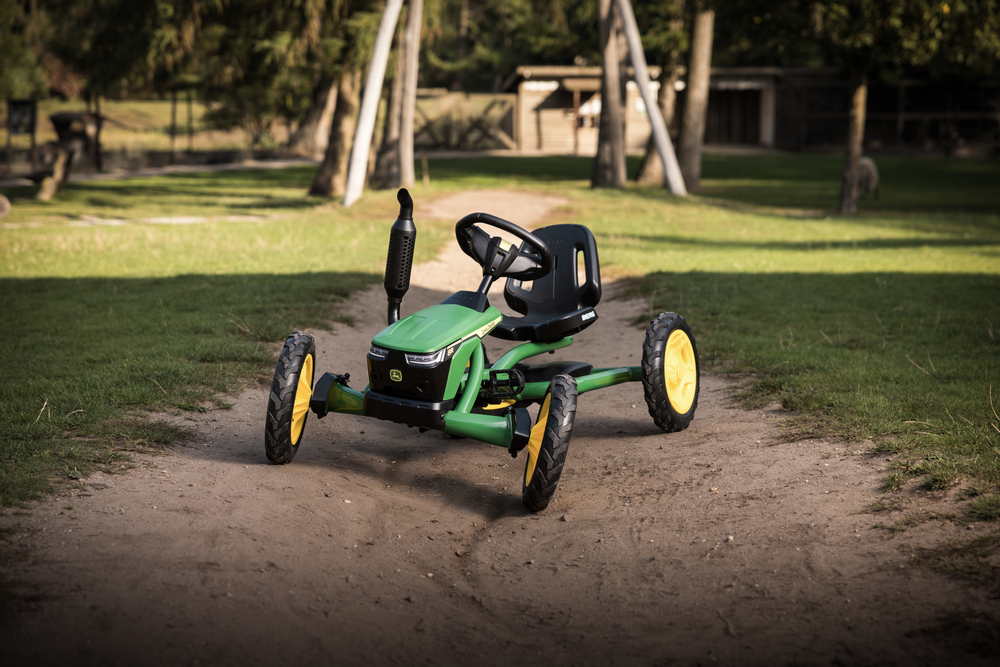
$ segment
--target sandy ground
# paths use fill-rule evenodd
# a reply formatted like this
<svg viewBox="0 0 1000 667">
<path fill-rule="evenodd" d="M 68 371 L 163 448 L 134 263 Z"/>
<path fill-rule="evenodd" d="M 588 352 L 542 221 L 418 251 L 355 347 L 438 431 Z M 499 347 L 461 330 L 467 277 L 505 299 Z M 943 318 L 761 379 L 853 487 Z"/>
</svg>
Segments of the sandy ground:
<svg viewBox="0 0 1000 667">
<path fill-rule="evenodd" d="M 857 453 L 866 447 L 829 440 L 782 442 L 780 408 L 746 411 L 733 407 L 734 381 L 703 372 L 699 410 L 688 431 L 663 435 L 648 416 L 639 382 L 581 395 L 566 469 L 550 508 L 535 516 L 524 511 L 518 491 L 525 461 L 489 445 L 352 416 L 310 417 L 298 455 L 288 466 L 269 465 L 263 454 L 264 387 L 244 391 L 230 411 L 170 417 L 193 427 L 191 440 L 120 475 L 94 474 L 49 500 L 0 515 L 5 551 L 22 553 L 4 563 L 6 585 L 19 610 L 0 630 L 3 665 L 310 665 L 630 665 L 997 664 L 1000 601 L 988 592 L 910 564 L 911 548 L 986 531 L 931 521 L 898 534 L 872 528 L 887 517 L 863 513 L 878 496 L 884 460 Z M 613 285 L 607 286 L 598 321 L 557 356 L 611 365 L 638 365 L 644 332 L 628 323 L 645 305 L 618 296 Z M 365 386 L 364 353 L 385 322 L 385 296 L 379 285 L 346 304 L 357 325 L 316 332 L 318 371 L 351 372 L 354 386 Z M 483 209 L 534 227 L 563 201 L 475 191 L 417 208 L 417 219 L 454 218 Z M 454 246 L 437 261 L 416 267 L 404 315 L 478 283 L 478 268 Z M 491 359 L 505 345 L 489 342 Z"/>
</svg>

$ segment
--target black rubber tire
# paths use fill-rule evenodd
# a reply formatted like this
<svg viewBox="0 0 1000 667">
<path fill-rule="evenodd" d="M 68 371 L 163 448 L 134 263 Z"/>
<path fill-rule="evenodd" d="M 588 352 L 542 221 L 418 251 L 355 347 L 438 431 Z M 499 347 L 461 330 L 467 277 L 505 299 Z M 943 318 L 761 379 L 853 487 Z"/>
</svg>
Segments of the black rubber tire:
<svg viewBox="0 0 1000 667">
<path fill-rule="evenodd" d="M 524 476 L 522 480 L 522 501 L 531 512 L 538 512 L 546 508 L 555 492 L 565 463 L 577 406 L 577 381 L 569 375 L 558 375 L 552 381 L 531 434 L 531 439 L 525 450 L 528 454 Z M 537 453 L 532 457 L 532 446 L 537 447 Z M 533 444 L 537 438 L 541 439 L 537 445 Z"/>
<path fill-rule="evenodd" d="M 675 432 L 687 428 L 692 421 L 697 405 L 700 388 L 700 370 L 695 340 L 690 328 L 682 316 L 675 313 L 662 313 L 652 321 L 647 329 L 643 346 L 642 369 L 642 381 L 648 410 L 657 426 L 665 432 Z M 684 373 L 684 380 L 673 380 L 683 384 L 683 390 L 673 392 L 673 403 L 665 374 L 665 367 L 671 364 L 664 361 L 667 356 L 676 357 L 678 352 L 668 352 L 668 342 L 674 332 L 682 332 L 691 345 L 688 349 L 678 333 L 677 343 L 683 348 L 680 355 L 683 359 L 683 369 L 675 374 Z M 693 379 L 694 385 L 692 398 L 690 383 Z"/>
<path fill-rule="evenodd" d="M 295 332 L 286 340 L 277 364 L 267 407 L 265 430 L 265 450 L 267 458 L 274 463 L 281 464 L 290 462 L 297 451 L 304 429 L 315 372 L 315 343 L 312 336 L 303 332 Z M 297 431 L 292 426 L 296 419 L 300 420 Z M 299 383 L 304 370 L 309 374 Z M 302 410 L 303 397 L 306 408 L 303 415 Z M 299 411 L 295 410 L 296 401 L 300 404 Z"/>
</svg>

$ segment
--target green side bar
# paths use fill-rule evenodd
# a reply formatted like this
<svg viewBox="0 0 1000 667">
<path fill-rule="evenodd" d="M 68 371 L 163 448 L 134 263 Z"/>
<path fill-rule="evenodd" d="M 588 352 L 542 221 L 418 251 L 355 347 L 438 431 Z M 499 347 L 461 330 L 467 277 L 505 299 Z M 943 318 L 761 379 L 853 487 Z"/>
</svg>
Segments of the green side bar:
<svg viewBox="0 0 1000 667">
<path fill-rule="evenodd" d="M 472 382 L 471 378 L 482 378 L 484 367 L 484 356 L 481 342 L 474 349 L 471 357 L 468 378 L 464 391 L 460 400 L 454 411 L 459 413 L 466 414 L 470 412 L 475 401 L 478 396 L 480 388 L 480 382 Z"/>
<path fill-rule="evenodd" d="M 593 390 L 631 381 L 641 380 L 642 376 L 642 371 L 641 367 L 619 367 L 621 368 L 600 369 L 596 369 L 589 375 L 577 378 L 577 389 L 578 393 L 582 393 Z"/>
<path fill-rule="evenodd" d="M 578 394 L 627 382 L 641 380 L 642 376 L 642 367 L 618 367 L 620 368 L 595 369 L 591 374 L 576 378 Z M 521 394 L 524 399 L 542 399 L 550 386 L 548 382 L 536 382 L 534 383 L 526 383 L 525 387 Z"/>
<path fill-rule="evenodd" d="M 328 412 L 363 415 L 365 394 L 335 382 L 331 386 L 327 396 L 327 408 Z"/>
<path fill-rule="evenodd" d="M 542 343 L 530 342 L 524 343 L 511 349 L 493 364 L 491 368 L 495 370 L 504 370 L 512 368 L 516 364 L 525 359 L 541 354 L 568 346 L 572 344 L 573 338 L 570 336 L 553 343 Z"/>
<path fill-rule="evenodd" d="M 457 409 L 444 414 L 445 425 L 444 432 L 449 434 L 466 437 L 507 448 L 510 448 L 513 435 L 512 414 L 505 417 L 460 413 Z"/>
</svg>

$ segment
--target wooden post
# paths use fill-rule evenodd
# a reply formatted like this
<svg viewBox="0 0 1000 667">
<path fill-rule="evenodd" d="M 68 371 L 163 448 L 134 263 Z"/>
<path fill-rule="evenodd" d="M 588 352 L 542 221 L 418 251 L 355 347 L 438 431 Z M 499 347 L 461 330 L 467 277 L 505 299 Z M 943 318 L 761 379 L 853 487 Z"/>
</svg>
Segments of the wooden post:
<svg viewBox="0 0 1000 667">
<path fill-rule="evenodd" d="M 100 138 L 103 118 L 101 114 L 100 97 L 98 93 L 95 97 L 96 127 L 95 138 L 95 165 L 98 173 L 102 173 L 103 169 L 102 148 Z"/>
<path fill-rule="evenodd" d="M 581 96 L 579 90 L 573 90 L 573 136 L 574 146 L 573 155 L 579 155 L 579 131 L 580 109 L 580 102 Z"/>
<path fill-rule="evenodd" d="M 170 128 L 169 132 L 170 140 L 170 147 L 169 164 L 174 164 L 175 160 L 176 119 L 177 101 L 177 94 L 176 89 L 171 91 L 171 107 Z"/>
<path fill-rule="evenodd" d="M 668 132 L 657 102 L 650 91 L 649 77 L 639 32 L 629 0 L 615 0 L 620 12 L 624 31 L 627 39 L 636 82 L 645 103 L 653 134 L 663 165 L 668 187 L 671 193 L 677 196 L 686 196 L 687 192 Z"/>
<path fill-rule="evenodd" d="M 190 88 L 187 91 L 187 152 L 193 152 L 193 99 L 192 101 L 193 94 Z"/>
<path fill-rule="evenodd" d="M 402 0 L 388 0 L 376 38 L 365 86 L 360 115 L 353 142 L 343 205 L 348 208 L 361 196 L 367 170 L 369 153 L 384 76 L 394 31 L 402 5 Z"/>
<path fill-rule="evenodd" d="M 862 155 L 863 147 L 867 100 L 867 76 L 860 76 L 855 83 L 848 131 L 845 167 L 842 180 L 842 188 L 840 210 L 841 214 L 855 214 L 857 210 L 857 203 L 859 191 L 858 185 L 858 162 Z"/>
<path fill-rule="evenodd" d="M 31 158 L 32 172 L 37 171 L 37 141 L 36 137 L 37 131 L 36 132 L 37 122 L 37 111 L 36 111 L 31 130 Z"/>
</svg>

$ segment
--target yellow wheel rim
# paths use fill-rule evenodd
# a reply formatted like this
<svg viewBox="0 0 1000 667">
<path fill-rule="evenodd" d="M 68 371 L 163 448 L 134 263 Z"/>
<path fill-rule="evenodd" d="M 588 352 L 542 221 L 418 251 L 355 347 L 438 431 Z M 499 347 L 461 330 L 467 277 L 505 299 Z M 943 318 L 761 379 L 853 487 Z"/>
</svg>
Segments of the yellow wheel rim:
<svg viewBox="0 0 1000 667">
<path fill-rule="evenodd" d="M 680 414 L 686 414 L 691 408 L 695 399 L 697 387 L 697 368 L 694 349 L 690 339 L 684 331 L 677 329 L 671 333 L 667 341 L 664 356 L 664 383 L 670 403 L 676 412 Z"/>
<path fill-rule="evenodd" d="M 313 355 L 307 355 L 304 360 L 299 374 L 299 378 L 294 398 L 291 427 L 291 440 L 293 445 L 297 444 L 301 436 L 308 411 L 310 402 L 313 373 Z"/>
<path fill-rule="evenodd" d="M 526 488 L 529 485 L 535 471 L 542 441 L 544 437 L 545 428 L 549 412 L 551 393 L 547 394 L 541 407 L 535 424 L 532 428 L 530 433 L 529 442 L 526 447 L 529 457 L 526 467 L 525 479 L 524 484 Z"/>
</svg>

